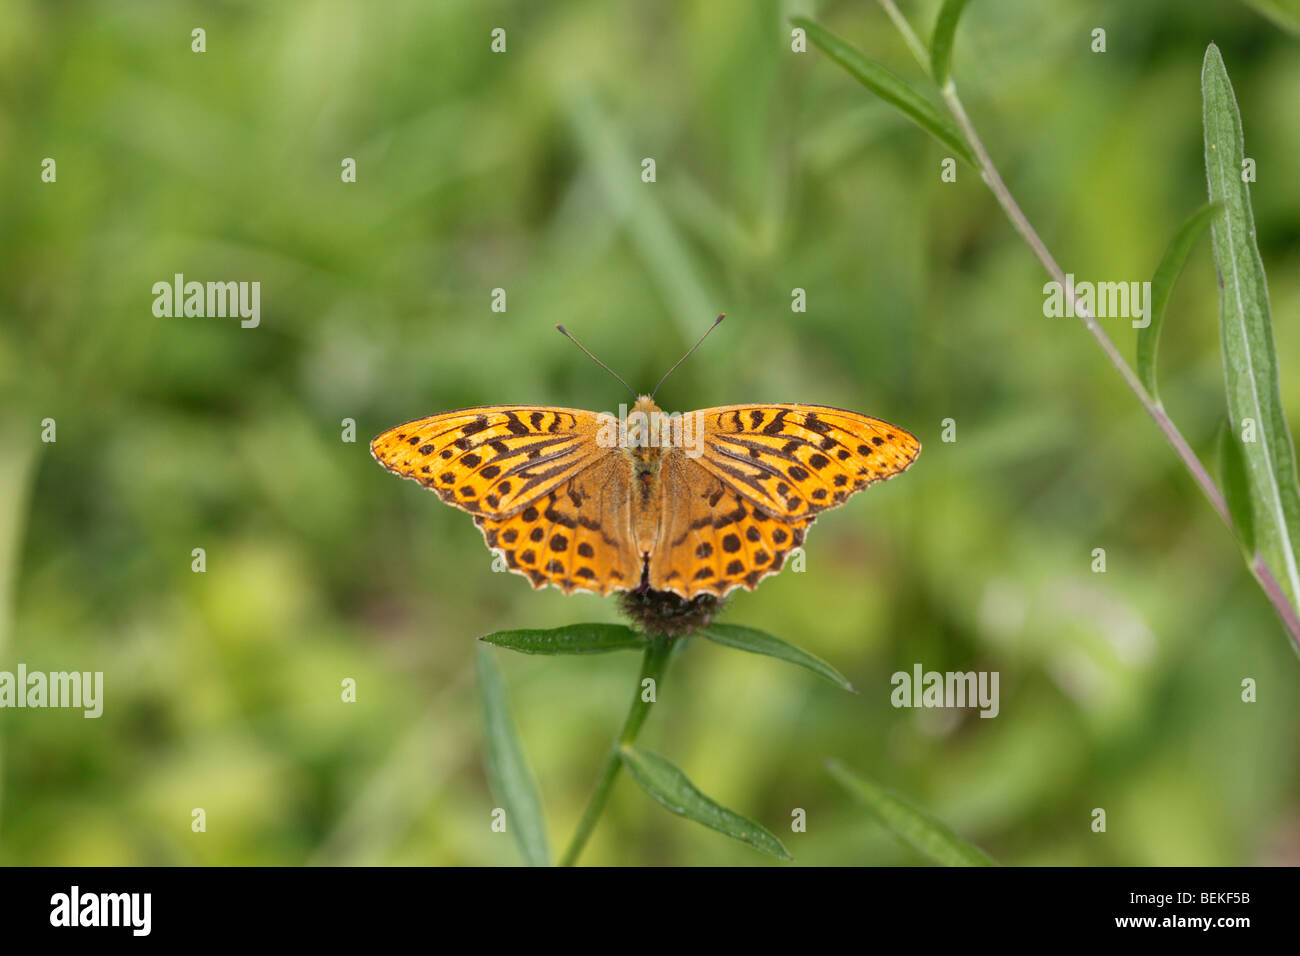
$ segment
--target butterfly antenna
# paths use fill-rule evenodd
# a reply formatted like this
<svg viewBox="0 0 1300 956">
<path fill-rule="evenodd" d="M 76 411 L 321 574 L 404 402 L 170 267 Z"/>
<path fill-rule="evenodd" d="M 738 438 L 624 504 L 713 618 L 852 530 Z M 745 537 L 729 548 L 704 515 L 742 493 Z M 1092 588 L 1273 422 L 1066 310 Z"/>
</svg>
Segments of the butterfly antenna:
<svg viewBox="0 0 1300 956">
<path fill-rule="evenodd" d="M 625 380 L 599 359 L 584 346 L 561 325 L 557 324 L 558 331 L 580 348 L 585 354 L 614 377 L 621 383 L 636 397 L 637 393 L 627 384 Z"/>
<path fill-rule="evenodd" d="M 710 327 L 700 338 L 665 374 L 661 379 L 651 394 L 652 399 L 669 375 L 690 356 L 725 317 L 725 313 L 718 316 Z"/>
</svg>

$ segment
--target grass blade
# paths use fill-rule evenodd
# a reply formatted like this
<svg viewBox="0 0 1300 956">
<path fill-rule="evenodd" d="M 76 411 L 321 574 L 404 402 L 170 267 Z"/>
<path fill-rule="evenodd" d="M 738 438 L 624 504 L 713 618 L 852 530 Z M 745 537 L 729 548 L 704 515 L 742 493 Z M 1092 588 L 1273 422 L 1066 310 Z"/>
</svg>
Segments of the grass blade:
<svg viewBox="0 0 1300 956">
<path fill-rule="evenodd" d="M 913 848 L 941 865 L 954 866 L 991 866 L 996 864 L 984 851 L 960 838 L 939 821 L 900 796 L 876 785 L 849 770 L 837 761 L 830 761 L 827 768 L 839 782 L 863 803 L 886 828 Z"/>
<path fill-rule="evenodd" d="M 664 758 L 653 753 L 624 746 L 621 750 L 621 758 L 625 768 L 642 789 L 671 812 L 695 821 L 771 855 L 786 860 L 793 859 L 778 839 L 764 827 L 718 804 L 700 792 L 678 768 Z"/>
<path fill-rule="evenodd" d="M 856 692 L 850 683 L 837 669 L 814 655 L 765 632 L 742 626 L 722 624 L 713 624 L 697 634 L 722 645 L 772 657 L 800 666 L 851 692 Z"/>
<path fill-rule="evenodd" d="M 956 28 L 968 0 L 945 0 L 937 18 L 931 44 L 931 71 L 934 80 L 941 88 L 948 83 L 950 72 L 951 56 Z"/>
<path fill-rule="evenodd" d="M 1145 388 L 1158 401 L 1156 378 L 1156 361 L 1160 333 L 1170 295 L 1192 249 L 1214 217 L 1223 210 L 1220 203 L 1208 203 L 1191 214 L 1178 229 L 1166 250 L 1152 279 L 1149 323 L 1138 330 L 1136 371 Z"/>
<path fill-rule="evenodd" d="M 551 629 L 526 629 L 499 631 L 480 637 L 481 642 L 527 654 L 557 655 L 602 653 L 619 650 L 644 650 L 647 641 L 638 633 L 623 625 L 598 623 L 583 623 Z"/>
<path fill-rule="evenodd" d="M 1282 405 L 1266 278 L 1255 240 L 1255 228 L 1248 186 L 1243 180 L 1244 138 L 1236 99 L 1218 48 L 1213 43 L 1206 50 L 1202 76 L 1207 179 L 1210 199 L 1224 204 L 1224 215 L 1213 222 L 1213 245 L 1220 276 L 1220 319 L 1230 426 L 1241 436 L 1254 522 L 1254 538 L 1261 556 L 1277 571 L 1278 583 L 1294 608 L 1300 595 L 1300 569 L 1295 548 L 1300 538 L 1300 484 L 1297 480 L 1294 447 Z"/>
<path fill-rule="evenodd" d="M 791 22 L 805 30 L 812 41 L 867 88 L 897 109 L 943 144 L 953 150 L 972 166 L 976 165 L 974 153 L 954 125 L 948 122 L 934 105 L 922 96 L 904 80 L 814 22 L 802 17 L 794 17 Z"/>
<path fill-rule="evenodd" d="M 489 647 L 479 645 L 477 660 L 478 683 L 483 709 L 487 775 L 494 795 L 506 812 L 506 829 L 513 835 L 526 864 L 545 867 L 550 861 L 539 791 L 521 746 L 508 706 L 505 684 Z"/>
</svg>

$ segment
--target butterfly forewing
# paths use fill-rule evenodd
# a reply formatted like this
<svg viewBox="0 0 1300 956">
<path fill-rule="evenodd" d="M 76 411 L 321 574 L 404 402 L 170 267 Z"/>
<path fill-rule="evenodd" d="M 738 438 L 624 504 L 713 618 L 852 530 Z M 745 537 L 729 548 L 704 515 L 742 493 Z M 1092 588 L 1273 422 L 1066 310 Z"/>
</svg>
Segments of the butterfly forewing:
<svg viewBox="0 0 1300 956">
<path fill-rule="evenodd" d="M 445 502 L 473 514 L 501 516 L 513 514 L 558 488 L 578 472 L 611 451 L 595 442 L 600 416 L 592 412 L 563 408 L 528 406 L 487 406 L 451 412 L 409 422 L 384 432 L 371 443 L 372 455 L 386 468 L 436 491 Z"/>
<path fill-rule="evenodd" d="M 920 443 L 909 433 L 886 422 L 830 406 L 792 405 L 736 405 L 703 410 L 703 452 L 695 461 L 773 518 L 789 520 L 810 516 L 843 503 L 851 494 L 878 480 L 904 472 L 920 451 Z"/>
</svg>

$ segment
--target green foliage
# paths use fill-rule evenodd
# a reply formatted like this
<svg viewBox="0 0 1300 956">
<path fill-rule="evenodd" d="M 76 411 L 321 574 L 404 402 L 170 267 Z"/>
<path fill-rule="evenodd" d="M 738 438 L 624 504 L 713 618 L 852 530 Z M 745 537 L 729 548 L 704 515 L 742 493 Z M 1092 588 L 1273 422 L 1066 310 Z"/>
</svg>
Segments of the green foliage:
<svg viewBox="0 0 1300 956">
<path fill-rule="evenodd" d="M 663 757 L 625 745 L 621 751 L 621 759 L 629 774 L 643 790 L 671 812 L 702 824 L 761 851 L 786 860 L 793 859 L 778 839 L 762 826 L 718 804 L 700 792 L 680 770 Z"/>
<path fill-rule="evenodd" d="M 801 17 L 794 17 L 791 22 L 806 30 L 809 38 L 869 90 L 894 107 L 944 145 L 953 150 L 970 165 L 975 165 L 974 154 L 954 125 L 943 117 L 937 108 L 904 80 L 816 23 Z"/>
<path fill-rule="evenodd" d="M 891 832 L 916 850 L 937 863 L 948 866 L 986 866 L 995 865 L 993 860 L 979 848 L 963 840 L 932 816 L 901 796 L 871 782 L 835 761 L 827 763 L 830 773 L 871 812 L 873 816 Z"/>
<path fill-rule="evenodd" d="M 1296 551 L 1300 530 L 1300 481 L 1297 477 L 1293 445 L 1281 401 L 1266 281 L 1258 251 L 1247 183 L 1253 180 L 1254 160 L 1245 157 L 1237 102 L 1215 44 L 1207 49 L 1203 74 L 1206 173 L 1210 184 L 1210 203 L 1181 227 L 1156 273 L 1150 306 L 1154 314 L 1139 333 L 1137 373 L 1131 370 L 1105 331 L 1082 305 L 1073 309 L 1119 375 L 1160 428 L 1173 451 L 1228 524 L 1234 520 L 1218 488 L 1160 403 L 1155 388 L 1155 355 L 1171 288 L 1193 243 L 1208 221 L 1220 219 L 1214 230 L 1216 260 L 1219 264 L 1222 342 L 1231 422 L 1243 430 L 1242 442 L 1254 518 L 1251 534 L 1263 550 L 1264 575 L 1281 576 L 1280 593 L 1256 573 L 1295 647 L 1300 653 L 1300 560 Z M 950 3 L 941 11 L 934 44 L 938 57 L 930 64 L 948 109 L 977 152 L 982 178 L 1043 267 L 1058 285 L 1069 285 L 1068 278 L 1024 214 L 982 145 L 947 73 L 952 38 L 963 4 Z M 881 83 L 864 78 L 863 67 L 878 68 L 834 36 L 826 33 L 816 41 L 838 62 L 879 95 Z M 914 54 L 924 63 L 926 53 L 905 18 L 888 2 L 886 8 Z M 916 107 L 903 102 L 896 93 L 884 98 L 915 119 Z M 1240 184 L 1235 182 L 1235 165 L 1241 162 Z"/>
<path fill-rule="evenodd" d="M 477 657 L 478 688 L 483 712 L 485 765 L 492 790 L 505 812 L 506 830 L 512 834 L 526 862 L 535 866 L 547 866 L 550 860 L 540 796 L 535 779 L 525 757 L 510 714 L 504 682 L 488 647 L 479 646 Z"/>
<path fill-rule="evenodd" d="M 626 625 L 591 623 L 584 623 L 549 629 L 528 629 L 499 631 L 479 638 L 484 643 L 528 654 L 557 655 L 602 653 L 618 650 L 645 650 L 646 639 Z"/>
<path fill-rule="evenodd" d="M 1218 48 L 1212 44 L 1206 50 L 1202 75 L 1204 104 L 1205 160 L 1210 199 L 1224 206 L 1224 216 L 1213 223 L 1213 245 L 1220 276 L 1220 322 L 1230 425 L 1235 431 L 1253 431 L 1255 435 L 1241 441 L 1253 513 L 1254 543 L 1274 570 L 1293 607 L 1300 607 L 1300 483 L 1297 478 L 1295 452 L 1282 400 L 1267 283 L 1256 239 L 1256 226 L 1243 166 L 1246 159 L 1241 121 L 1236 99 Z"/>
<path fill-rule="evenodd" d="M 770 634 L 751 628 L 734 625 L 715 623 L 698 634 L 719 644 L 750 652 L 769 656 L 792 663 L 811 671 L 846 690 L 853 691 L 853 687 L 841 673 L 823 660 Z"/>
<path fill-rule="evenodd" d="M 1251 490 L 1246 469 L 1246 463 L 1239 433 L 1230 420 L 1225 420 L 1219 435 L 1219 458 L 1221 486 L 1232 518 L 1233 528 L 1247 556 L 1252 556 L 1256 549 L 1254 530 L 1254 520 Z"/>
<path fill-rule="evenodd" d="M 1192 249 L 1212 220 L 1223 209 L 1219 204 L 1209 203 L 1194 211 L 1180 227 L 1169 244 L 1153 276 L 1151 289 L 1149 325 L 1138 330 L 1136 370 L 1144 386 L 1153 398 L 1158 398 L 1156 371 L 1156 359 L 1160 336 L 1170 295 Z"/>
<path fill-rule="evenodd" d="M 942 87 L 948 82 L 950 70 L 952 51 L 957 24 L 969 0 L 944 0 L 936 21 L 930 48 L 931 60 L 931 75 L 935 82 Z"/>
<path fill-rule="evenodd" d="M 1300 0 L 1242 0 L 1245 4 L 1251 7 L 1280 27 L 1300 37 Z"/>
</svg>

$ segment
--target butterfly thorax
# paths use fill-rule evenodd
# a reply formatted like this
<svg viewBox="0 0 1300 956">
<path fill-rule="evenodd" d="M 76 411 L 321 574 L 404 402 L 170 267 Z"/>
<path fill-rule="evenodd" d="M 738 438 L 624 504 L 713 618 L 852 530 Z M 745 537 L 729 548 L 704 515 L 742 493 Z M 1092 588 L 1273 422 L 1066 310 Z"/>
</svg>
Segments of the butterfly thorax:
<svg viewBox="0 0 1300 956">
<path fill-rule="evenodd" d="M 638 471 L 653 471 L 657 472 L 661 446 L 660 435 L 660 423 L 663 413 L 650 397 L 639 396 L 633 408 L 625 420 L 626 445 L 625 449 L 636 465 Z"/>
<path fill-rule="evenodd" d="M 662 412 L 650 396 L 642 395 L 638 399 L 625 421 L 626 444 L 623 451 L 632 461 L 636 494 L 643 506 L 649 506 L 655 497 L 660 471 L 662 446 L 659 441 L 659 424 Z"/>
</svg>

